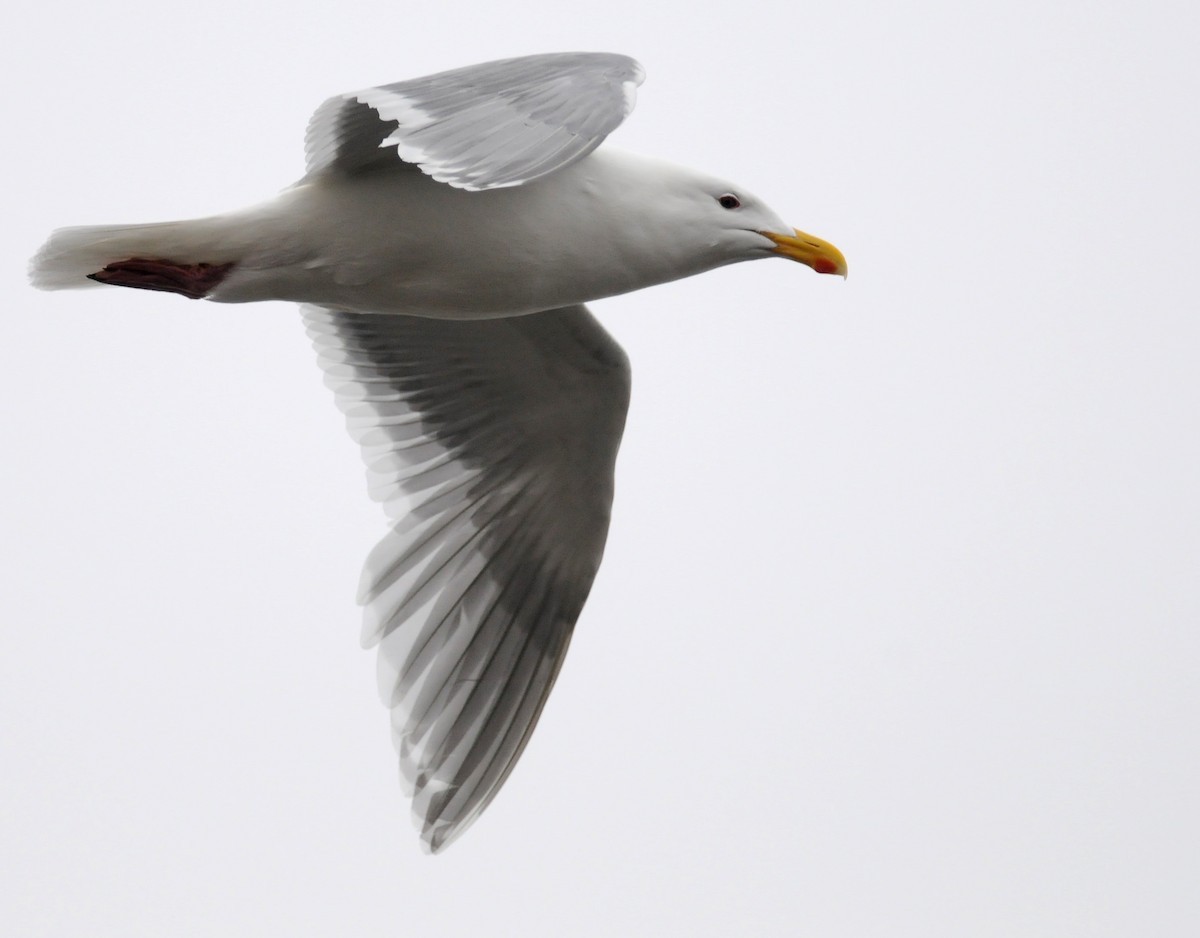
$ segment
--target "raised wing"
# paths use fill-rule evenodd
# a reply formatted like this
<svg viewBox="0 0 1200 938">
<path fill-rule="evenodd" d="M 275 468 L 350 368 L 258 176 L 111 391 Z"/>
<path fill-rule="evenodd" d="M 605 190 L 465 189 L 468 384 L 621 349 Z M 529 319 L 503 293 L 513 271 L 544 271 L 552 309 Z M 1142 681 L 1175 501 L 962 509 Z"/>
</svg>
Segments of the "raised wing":
<svg viewBox="0 0 1200 938">
<path fill-rule="evenodd" d="M 518 759 L 547 699 L 602 556 L 613 491 L 613 470 L 628 405 L 630 368 L 622 350 L 582 305 L 519 317 L 466 322 L 336 311 L 305 305 L 302 313 L 327 377 L 368 466 L 370 493 L 395 520 L 366 562 L 359 594 L 364 610 L 363 645 L 378 645 L 379 690 L 390 709 L 402 776 L 424 844 L 435 853 L 463 831 L 491 801 Z"/>
<path fill-rule="evenodd" d="M 518 185 L 560 169 L 591 152 L 632 110 L 644 72 L 633 58 L 608 53 L 560 53 L 501 60 L 347 94 L 327 100 L 314 114 L 306 135 L 306 155 L 309 174 L 332 171 L 356 172 L 398 158 L 415 165 L 437 180 L 469 191 Z"/>
</svg>

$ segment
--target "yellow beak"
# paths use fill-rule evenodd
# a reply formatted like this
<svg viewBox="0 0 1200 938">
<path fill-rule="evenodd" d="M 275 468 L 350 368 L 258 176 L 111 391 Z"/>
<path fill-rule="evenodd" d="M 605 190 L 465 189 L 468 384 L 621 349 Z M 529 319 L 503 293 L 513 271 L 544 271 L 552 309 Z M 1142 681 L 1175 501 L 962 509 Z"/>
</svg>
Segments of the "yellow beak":
<svg viewBox="0 0 1200 938">
<path fill-rule="evenodd" d="M 804 264 L 822 274 L 837 274 L 845 278 L 847 274 L 847 263 L 841 252 L 833 245 L 821 239 L 796 229 L 793 236 L 766 231 L 759 232 L 776 244 L 775 253 Z"/>
</svg>

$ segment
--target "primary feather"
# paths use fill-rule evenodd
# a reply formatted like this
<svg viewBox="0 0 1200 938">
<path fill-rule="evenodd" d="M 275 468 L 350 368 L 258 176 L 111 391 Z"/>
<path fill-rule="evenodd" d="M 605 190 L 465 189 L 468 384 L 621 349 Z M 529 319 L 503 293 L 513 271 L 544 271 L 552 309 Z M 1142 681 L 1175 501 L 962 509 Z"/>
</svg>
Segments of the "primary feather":
<svg viewBox="0 0 1200 938">
<path fill-rule="evenodd" d="M 303 316 L 325 372 L 370 471 L 372 495 L 398 520 L 367 561 L 359 598 L 366 605 L 363 644 L 378 645 L 380 690 L 391 716 L 402 772 L 427 844 L 435 851 L 457 836 L 494 796 L 523 749 L 559 671 L 569 639 L 601 559 L 612 500 L 614 463 L 628 405 L 629 369 L 624 353 L 583 307 L 471 323 L 304 308 Z"/>
</svg>

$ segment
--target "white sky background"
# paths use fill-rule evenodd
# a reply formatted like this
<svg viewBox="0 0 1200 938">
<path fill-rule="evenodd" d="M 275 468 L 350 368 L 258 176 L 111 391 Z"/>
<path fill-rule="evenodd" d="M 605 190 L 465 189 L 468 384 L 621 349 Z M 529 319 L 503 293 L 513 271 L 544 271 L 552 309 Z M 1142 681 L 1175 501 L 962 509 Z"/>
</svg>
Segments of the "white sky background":
<svg viewBox="0 0 1200 938">
<path fill-rule="evenodd" d="M 25 4 L 9 27 L 4 263 L 0 681 L 0 930 L 12 935 L 833 936 L 1193 936 L 1200 927 L 1200 638 L 1200 310 L 1197 303 L 1197 6 L 1193 3 L 884 3 L 654 4 L 290 2 L 285 13 L 211 0 L 202 5 Z M 384 526 L 292 306 L 214 305 L 135 291 L 39 294 L 25 285 L 24 263 L 54 226 L 208 215 L 261 199 L 299 177 L 307 116 L 329 94 L 509 55 L 576 49 L 626 51 L 648 68 L 637 110 L 614 143 L 739 180 L 794 224 L 839 244 L 850 261 L 847 283 L 780 262 L 745 264 L 592 307 L 632 356 L 635 387 L 607 556 L 549 707 L 518 769 L 482 819 L 442 857 L 422 855 L 408 817 L 353 598 L 360 563 Z"/>
</svg>

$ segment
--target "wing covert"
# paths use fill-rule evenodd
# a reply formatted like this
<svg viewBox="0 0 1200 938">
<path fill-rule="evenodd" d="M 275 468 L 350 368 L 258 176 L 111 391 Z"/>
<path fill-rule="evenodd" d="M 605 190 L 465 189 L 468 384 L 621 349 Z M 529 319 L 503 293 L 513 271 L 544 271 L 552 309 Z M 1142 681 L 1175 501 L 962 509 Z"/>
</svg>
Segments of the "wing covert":
<svg viewBox="0 0 1200 938">
<path fill-rule="evenodd" d="M 628 57 L 606 53 L 556 53 L 495 61 L 342 95 L 328 100 L 314 113 L 306 135 L 306 155 L 309 174 L 331 171 L 354 172 L 400 159 L 415 165 L 441 183 L 470 190 L 519 185 L 561 168 L 588 154 L 632 112 L 637 88 L 645 76 L 640 64 Z"/>
</svg>

